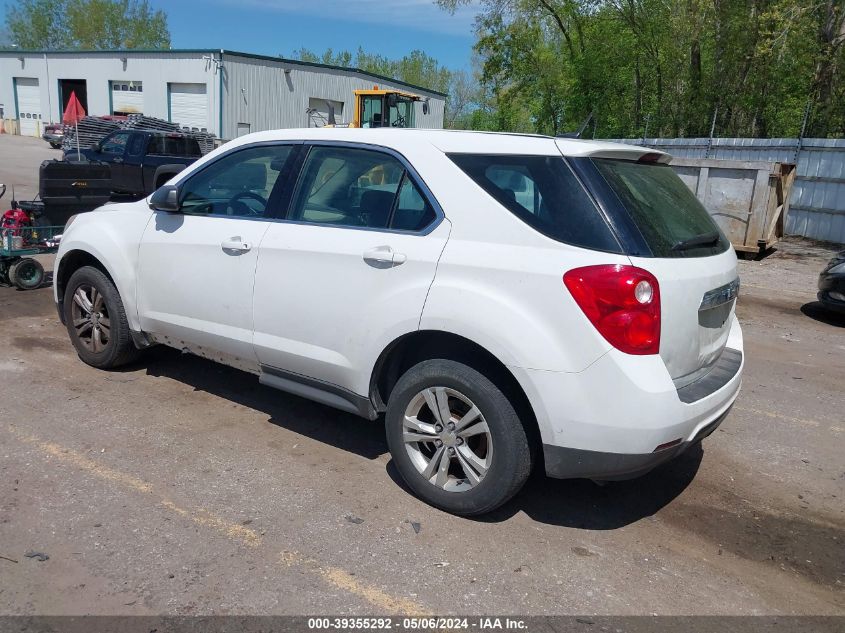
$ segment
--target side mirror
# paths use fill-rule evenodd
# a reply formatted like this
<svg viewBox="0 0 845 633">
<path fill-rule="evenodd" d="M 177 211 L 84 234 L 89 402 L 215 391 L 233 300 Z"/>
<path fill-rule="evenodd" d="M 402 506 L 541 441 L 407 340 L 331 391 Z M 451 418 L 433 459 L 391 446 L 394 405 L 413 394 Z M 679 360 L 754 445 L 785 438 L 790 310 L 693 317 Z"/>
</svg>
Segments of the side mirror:
<svg viewBox="0 0 845 633">
<path fill-rule="evenodd" d="M 430 104 L 429 106 L 430 98 L 426 98 L 422 103 L 422 111 L 424 115 L 428 115 L 430 110 Z"/>
<path fill-rule="evenodd" d="M 179 190 L 177 186 L 171 185 L 164 185 L 155 191 L 150 198 L 149 207 L 155 211 L 162 211 L 172 213 L 177 213 L 180 211 Z"/>
<path fill-rule="evenodd" d="M 395 93 L 391 93 L 387 95 L 387 102 L 389 107 L 396 107 L 398 102 L 398 97 Z"/>
</svg>

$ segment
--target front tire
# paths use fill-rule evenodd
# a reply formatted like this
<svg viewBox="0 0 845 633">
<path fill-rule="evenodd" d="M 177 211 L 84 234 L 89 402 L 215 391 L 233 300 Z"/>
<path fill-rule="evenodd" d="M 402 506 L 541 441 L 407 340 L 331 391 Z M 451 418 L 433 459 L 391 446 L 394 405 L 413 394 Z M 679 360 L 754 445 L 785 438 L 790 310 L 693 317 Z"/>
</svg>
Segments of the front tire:
<svg viewBox="0 0 845 633">
<path fill-rule="evenodd" d="M 85 363 L 97 368 L 110 369 L 126 364 L 136 359 L 140 353 L 132 341 L 123 303 L 113 282 L 99 269 L 87 265 L 72 273 L 65 290 L 63 307 L 66 325 L 71 341 L 79 356 Z"/>
<path fill-rule="evenodd" d="M 470 516 L 490 512 L 510 499 L 522 488 L 532 469 L 531 449 L 525 430 L 510 401 L 494 383 L 473 368 L 454 361 L 436 359 L 422 362 L 409 369 L 399 380 L 390 396 L 385 419 L 387 440 L 397 470 L 414 493 L 429 504 L 454 514 Z"/>
</svg>

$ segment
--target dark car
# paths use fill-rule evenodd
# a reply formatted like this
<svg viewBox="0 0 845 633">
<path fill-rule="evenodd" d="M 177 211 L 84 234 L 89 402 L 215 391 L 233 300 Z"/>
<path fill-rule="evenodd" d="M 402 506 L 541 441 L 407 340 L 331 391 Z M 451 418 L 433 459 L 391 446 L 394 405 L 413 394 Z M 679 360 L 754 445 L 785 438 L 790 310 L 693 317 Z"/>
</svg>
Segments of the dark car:
<svg viewBox="0 0 845 633">
<path fill-rule="evenodd" d="M 61 148 L 62 142 L 64 137 L 63 126 L 62 124 L 51 124 L 53 123 L 45 125 L 43 135 L 42 133 L 42 138 L 49 143 L 52 148 L 57 149 Z"/>
<path fill-rule="evenodd" d="M 819 301 L 827 308 L 845 313 L 845 251 L 841 251 L 830 261 L 820 275 L 818 285 L 819 290 L 818 295 Z"/>
</svg>

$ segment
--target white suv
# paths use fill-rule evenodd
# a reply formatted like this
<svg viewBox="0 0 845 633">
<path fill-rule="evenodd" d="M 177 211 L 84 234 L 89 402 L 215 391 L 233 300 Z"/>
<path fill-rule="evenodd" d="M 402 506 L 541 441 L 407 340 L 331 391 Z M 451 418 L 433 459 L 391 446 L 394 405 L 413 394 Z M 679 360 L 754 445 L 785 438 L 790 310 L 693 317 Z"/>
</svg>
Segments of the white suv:
<svg viewBox="0 0 845 633">
<path fill-rule="evenodd" d="M 605 480 L 634 477 L 673 457 L 715 430 L 738 395 L 743 363 L 742 335 L 734 313 L 738 284 L 735 252 L 703 207 L 669 166 L 667 154 L 623 145 L 522 135 L 414 130 L 370 130 L 326 128 L 255 133 L 229 143 L 192 165 L 146 200 L 108 206 L 69 221 L 57 259 L 54 287 L 59 313 L 83 362 L 106 369 L 132 361 L 145 346 L 164 344 L 256 373 L 261 383 L 375 420 L 382 414 L 394 463 L 411 489 L 428 503 L 458 514 L 477 514 L 495 509 L 518 491 L 537 462 L 553 477 Z"/>
</svg>

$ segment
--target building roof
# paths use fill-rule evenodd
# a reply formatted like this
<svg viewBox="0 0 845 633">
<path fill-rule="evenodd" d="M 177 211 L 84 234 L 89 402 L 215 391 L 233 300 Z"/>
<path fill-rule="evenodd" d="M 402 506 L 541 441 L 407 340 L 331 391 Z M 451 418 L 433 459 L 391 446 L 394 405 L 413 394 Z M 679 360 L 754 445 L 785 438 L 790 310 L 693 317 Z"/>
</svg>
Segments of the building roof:
<svg viewBox="0 0 845 633">
<path fill-rule="evenodd" d="M 272 56 L 241 52 L 225 49 L 146 49 L 76 50 L 29 50 L 11 49 L 0 50 L 0 56 L 43 55 L 120 55 L 132 54 L 155 55 L 204 54 L 219 54 L 259 60 L 348 72 L 406 87 L 445 98 L 447 94 L 439 91 L 370 72 L 354 67 L 346 67 L 291 59 L 278 56 Z"/>
</svg>

